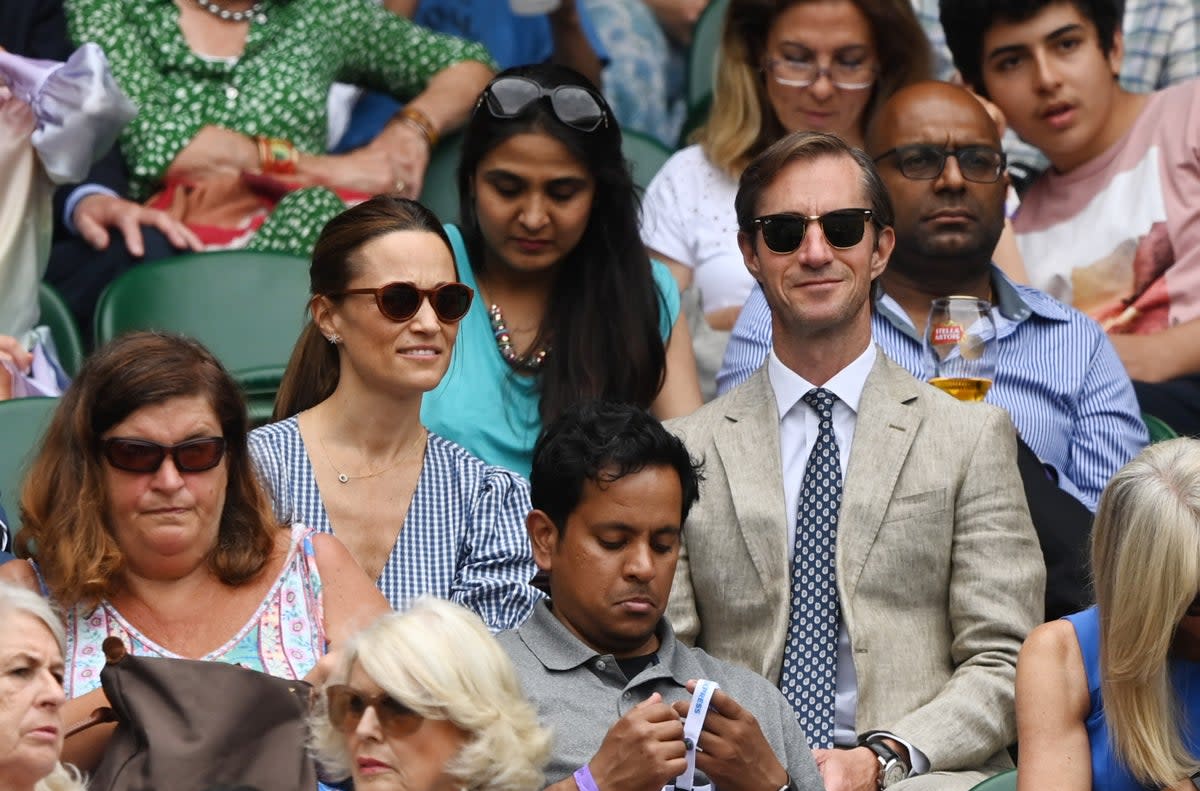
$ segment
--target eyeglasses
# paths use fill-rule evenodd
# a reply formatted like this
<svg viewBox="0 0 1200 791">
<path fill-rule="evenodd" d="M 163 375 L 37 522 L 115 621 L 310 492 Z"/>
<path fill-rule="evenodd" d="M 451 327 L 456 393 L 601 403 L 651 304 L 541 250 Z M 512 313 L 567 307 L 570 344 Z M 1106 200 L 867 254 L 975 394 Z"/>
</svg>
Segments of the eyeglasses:
<svg viewBox="0 0 1200 791">
<path fill-rule="evenodd" d="M 876 78 L 876 70 L 873 65 L 862 61 L 850 63 L 836 60 L 828 67 L 821 67 L 815 60 L 807 59 L 801 60 L 786 58 L 770 58 L 765 61 L 765 68 L 776 82 L 784 86 L 802 88 L 811 86 L 823 76 L 827 76 L 835 87 L 844 90 L 862 90 L 872 86 Z"/>
<path fill-rule="evenodd" d="M 374 709 L 382 731 L 389 737 L 397 737 L 411 733 L 418 728 L 423 717 L 385 693 L 372 696 L 366 696 L 347 685 L 331 685 L 325 689 L 329 719 L 333 726 L 342 733 L 352 733 L 358 726 L 367 709 Z"/>
<path fill-rule="evenodd" d="M 822 215 L 809 216 L 791 213 L 776 214 L 755 218 L 754 224 L 761 229 L 763 241 L 772 252 L 784 254 L 794 252 L 803 241 L 809 223 L 818 222 L 827 243 L 837 249 L 848 249 L 858 244 L 864 236 L 866 223 L 873 215 L 872 210 L 855 208 L 832 211 Z"/>
<path fill-rule="evenodd" d="M 113 468 L 136 473 L 156 473 L 169 453 L 178 472 L 196 473 L 212 469 L 219 464 L 225 452 L 226 445 L 224 437 L 205 437 L 186 441 L 172 446 L 168 446 L 147 440 L 124 438 L 109 438 L 102 442 L 103 455 Z"/>
<path fill-rule="evenodd" d="M 398 322 L 407 321 L 417 314 L 424 299 L 428 299 L 439 319 L 447 324 L 460 321 L 468 311 L 473 298 L 473 289 L 462 283 L 446 283 L 431 289 L 422 289 L 409 282 L 392 282 L 376 288 L 350 289 L 329 294 L 330 298 L 358 294 L 369 294 L 374 296 L 378 308 L 385 317 Z"/>
<path fill-rule="evenodd" d="M 957 149 L 948 149 L 933 145 L 918 144 L 893 148 L 875 158 L 875 163 L 893 154 L 901 172 L 906 178 L 920 180 L 932 180 L 941 175 L 948 157 L 954 157 L 963 176 L 967 180 L 978 183 L 994 183 L 999 179 L 1006 166 L 1006 156 L 1004 152 L 982 145 L 967 146 Z"/>
<path fill-rule="evenodd" d="M 548 97 L 554 114 L 562 123 L 584 132 L 591 132 L 608 123 L 608 114 L 602 99 L 592 91 L 582 86 L 568 85 L 546 88 L 528 77 L 510 76 L 494 80 L 484 91 L 480 98 L 494 117 L 505 119 L 516 118 L 533 103 L 544 97 Z"/>
</svg>

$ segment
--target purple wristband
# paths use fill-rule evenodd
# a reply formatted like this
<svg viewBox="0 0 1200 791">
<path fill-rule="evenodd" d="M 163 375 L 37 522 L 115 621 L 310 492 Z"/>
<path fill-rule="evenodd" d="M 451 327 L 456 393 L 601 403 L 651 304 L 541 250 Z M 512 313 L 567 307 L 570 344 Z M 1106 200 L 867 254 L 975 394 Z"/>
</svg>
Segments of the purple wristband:
<svg viewBox="0 0 1200 791">
<path fill-rule="evenodd" d="M 598 787 L 590 771 L 589 765 L 585 764 L 575 771 L 573 776 L 580 791 L 599 791 Z"/>
</svg>

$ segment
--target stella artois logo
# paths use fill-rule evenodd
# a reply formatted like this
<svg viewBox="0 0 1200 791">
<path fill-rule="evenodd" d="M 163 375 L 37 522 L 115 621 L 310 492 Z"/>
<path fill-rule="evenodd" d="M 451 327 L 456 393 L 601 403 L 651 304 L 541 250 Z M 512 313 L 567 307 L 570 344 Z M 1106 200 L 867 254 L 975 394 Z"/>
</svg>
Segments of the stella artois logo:
<svg viewBox="0 0 1200 791">
<path fill-rule="evenodd" d="M 963 326 L 952 321 L 936 324 L 932 328 L 931 336 L 933 345 L 951 345 L 958 344 L 962 339 L 964 332 Z"/>
</svg>

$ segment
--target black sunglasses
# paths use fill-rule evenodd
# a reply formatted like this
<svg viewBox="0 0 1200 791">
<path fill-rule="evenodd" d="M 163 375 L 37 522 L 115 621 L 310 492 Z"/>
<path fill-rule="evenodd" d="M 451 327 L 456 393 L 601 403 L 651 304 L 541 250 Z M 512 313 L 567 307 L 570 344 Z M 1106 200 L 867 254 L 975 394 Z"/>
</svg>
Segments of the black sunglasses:
<svg viewBox="0 0 1200 791">
<path fill-rule="evenodd" d="M 818 215 L 810 216 L 792 213 L 781 213 L 754 218 L 754 224 L 761 229 L 763 241 L 772 252 L 784 254 L 794 252 L 803 241 L 809 223 L 816 222 L 820 224 L 822 233 L 830 246 L 839 249 L 848 249 L 858 244 L 863 238 L 867 221 L 874 215 L 870 209 L 841 209 Z"/>
<path fill-rule="evenodd" d="M 948 157 L 954 157 L 957 161 L 959 169 L 965 179 L 977 183 L 994 183 L 1001 177 L 1006 165 L 1006 156 L 1004 152 L 982 145 L 967 146 L 957 149 L 947 149 L 936 145 L 916 144 L 893 148 L 875 158 L 875 163 L 894 155 L 901 173 L 907 178 L 917 180 L 933 180 L 942 174 Z"/>
<path fill-rule="evenodd" d="M 342 733 L 348 734 L 356 730 L 367 709 L 374 709 L 382 731 L 389 737 L 403 736 L 417 730 L 423 717 L 385 693 L 369 697 L 346 685 L 330 685 L 325 691 L 329 719 L 333 726 Z"/>
<path fill-rule="evenodd" d="M 223 457 L 226 446 L 224 437 L 206 437 L 186 441 L 172 446 L 168 446 L 147 440 L 124 438 L 109 438 L 102 442 L 103 455 L 113 468 L 136 473 L 156 473 L 169 453 L 178 472 L 202 472 L 216 467 Z"/>
<path fill-rule="evenodd" d="M 547 89 L 530 78 L 515 76 L 497 78 L 484 91 L 480 99 L 494 117 L 505 119 L 516 118 L 533 103 L 544 97 L 548 97 L 554 114 L 562 123 L 584 132 L 591 132 L 608 123 L 607 114 L 602 100 L 593 91 L 581 86 L 563 85 Z"/>
<path fill-rule="evenodd" d="M 385 317 L 398 322 L 407 321 L 417 314 L 424 299 L 428 298 L 438 318 L 445 323 L 459 322 L 466 314 L 471 304 L 474 292 L 469 286 L 458 282 L 446 283 L 431 289 L 423 289 L 410 282 L 392 282 L 376 288 L 360 288 L 331 293 L 330 298 L 358 294 L 369 294 L 374 296 L 378 308 Z"/>
</svg>

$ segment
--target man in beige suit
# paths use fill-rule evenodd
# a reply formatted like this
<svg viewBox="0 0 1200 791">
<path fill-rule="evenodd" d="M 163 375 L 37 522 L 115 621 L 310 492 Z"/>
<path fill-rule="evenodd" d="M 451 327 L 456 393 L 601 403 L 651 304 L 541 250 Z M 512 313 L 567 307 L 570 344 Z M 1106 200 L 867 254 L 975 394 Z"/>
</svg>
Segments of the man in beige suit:
<svg viewBox="0 0 1200 791">
<path fill-rule="evenodd" d="M 871 343 L 870 293 L 894 246 L 891 203 L 870 159 L 833 136 L 807 133 L 788 136 L 755 159 L 741 177 L 736 203 L 740 244 L 748 269 L 762 285 L 772 312 L 774 346 L 768 362 L 744 384 L 671 426 L 708 468 L 700 500 L 688 519 L 668 613 L 680 637 L 721 658 L 745 664 L 780 685 L 795 707 L 829 791 L 965 789 L 1010 764 L 1005 748 L 1014 740 L 1013 691 L 1015 660 L 1026 633 L 1041 621 L 1045 571 L 1018 475 L 1014 432 L 1006 413 L 990 405 L 962 403 L 913 378 Z"/>
</svg>

